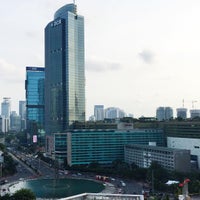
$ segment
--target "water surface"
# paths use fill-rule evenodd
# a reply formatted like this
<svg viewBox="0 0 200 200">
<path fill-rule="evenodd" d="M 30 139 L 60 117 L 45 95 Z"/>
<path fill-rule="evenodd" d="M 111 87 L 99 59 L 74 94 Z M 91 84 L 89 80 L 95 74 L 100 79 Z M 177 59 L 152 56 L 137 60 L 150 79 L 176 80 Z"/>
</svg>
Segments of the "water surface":
<svg viewBox="0 0 200 200">
<path fill-rule="evenodd" d="M 32 190 L 35 194 L 37 198 L 62 198 L 86 192 L 95 193 L 101 192 L 104 188 L 103 184 L 88 180 L 76 179 L 60 179 L 56 180 L 52 179 L 40 179 L 36 180 L 22 181 L 10 187 L 10 192 L 14 192 L 22 188 L 27 188 Z"/>
</svg>

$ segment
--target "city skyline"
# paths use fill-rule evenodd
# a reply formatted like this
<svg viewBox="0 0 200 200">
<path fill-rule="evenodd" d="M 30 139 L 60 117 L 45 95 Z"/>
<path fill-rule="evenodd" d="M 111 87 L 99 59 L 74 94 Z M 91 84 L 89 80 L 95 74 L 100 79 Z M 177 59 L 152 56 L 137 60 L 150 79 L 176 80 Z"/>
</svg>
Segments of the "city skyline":
<svg viewBox="0 0 200 200">
<path fill-rule="evenodd" d="M 135 117 L 156 115 L 156 108 L 160 106 L 176 108 L 182 107 L 182 100 L 185 100 L 184 104 L 186 108 L 192 109 L 192 102 L 197 101 L 193 107 L 200 108 L 200 94 L 197 93 L 199 84 L 198 75 L 200 62 L 198 58 L 200 50 L 200 42 L 199 38 L 200 30 L 198 26 L 200 1 L 178 0 L 164 2 L 160 0 L 155 0 L 148 2 L 143 0 L 139 1 L 126 0 L 126 2 L 87 0 L 80 0 L 76 2 L 78 9 L 78 14 L 85 16 L 86 80 L 86 119 L 93 114 L 93 107 L 98 104 L 102 104 L 106 107 L 118 107 L 122 109 L 127 113 L 132 113 Z M 58 2 L 36 0 L 32 2 L 21 0 L 14 2 L 10 0 L 3 3 L 0 9 L 0 20 L 2 28 L 0 40 L 1 46 L 0 50 L 1 92 L 0 98 L 8 96 L 12 100 L 11 108 L 18 111 L 18 102 L 25 99 L 25 91 L 24 86 L 26 66 L 35 66 L 44 67 L 44 29 L 47 23 L 52 20 L 52 15 L 58 8 L 73 2 L 61 0 Z"/>
</svg>

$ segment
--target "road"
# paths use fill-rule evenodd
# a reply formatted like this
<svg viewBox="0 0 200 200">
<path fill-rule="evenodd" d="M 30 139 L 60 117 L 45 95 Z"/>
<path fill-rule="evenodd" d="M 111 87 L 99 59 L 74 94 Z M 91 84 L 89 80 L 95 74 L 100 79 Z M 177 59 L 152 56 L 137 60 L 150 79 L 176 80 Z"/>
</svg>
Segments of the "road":
<svg viewBox="0 0 200 200">
<path fill-rule="evenodd" d="M 15 175 L 7 177 L 6 178 L 8 182 L 9 183 L 36 178 L 55 178 L 56 172 L 55 174 L 55 169 L 50 167 L 48 164 L 39 159 L 35 156 L 16 151 L 14 152 L 9 152 L 13 159 L 18 163 L 17 168 L 17 172 Z M 113 193 L 136 194 L 142 194 L 142 185 L 137 182 L 133 180 L 126 180 L 119 178 L 111 178 L 109 182 L 109 186 L 107 191 L 109 191 Z M 64 174 L 64 173 L 60 171 L 58 175 L 59 175 L 59 178 L 71 178 L 86 179 L 95 180 L 95 174 L 89 173 L 84 173 L 72 172 L 68 174 Z M 110 184 L 112 184 L 112 188 L 111 186 Z"/>
</svg>

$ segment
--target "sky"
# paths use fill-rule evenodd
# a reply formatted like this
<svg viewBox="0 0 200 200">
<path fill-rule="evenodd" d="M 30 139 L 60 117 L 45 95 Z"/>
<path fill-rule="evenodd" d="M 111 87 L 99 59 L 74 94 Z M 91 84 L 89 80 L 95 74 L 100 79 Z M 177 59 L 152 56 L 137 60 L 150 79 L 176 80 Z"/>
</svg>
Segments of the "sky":
<svg viewBox="0 0 200 200">
<path fill-rule="evenodd" d="M 127 113 L 133 114 L 137 118 L 142 116 L 149 117 L 155 117 L 157 107 L 162 106 L 168 106 L 172 107 L 176 117 L 176 108 L 183 107 L 190 109 L 200 109 L 200 11 L 200 0 L 125 0 L 121 1 L 117 0 L 76 0 L 78 14 L 84 16 L 85 22 L 85 60 L 86 92 L 86 114 L 87 118 L 93 114 L 94 105 L 102 104 L 105 107 L 119 107 Z M 31 1 L 23 0 L 1 0 L 0 15 L 0 102 L 6 97 L 11 97 L 11 109 L 18 111 L 18 100 L 25 100 L 25 70 L 26 66 L 33 66 L 44 67 L 44 28 L 49 22 L 53 20 L 54 14 L 59 8 L 66 4 L 74 2 L 70 0 L 35 0 Z"/>
</svg>

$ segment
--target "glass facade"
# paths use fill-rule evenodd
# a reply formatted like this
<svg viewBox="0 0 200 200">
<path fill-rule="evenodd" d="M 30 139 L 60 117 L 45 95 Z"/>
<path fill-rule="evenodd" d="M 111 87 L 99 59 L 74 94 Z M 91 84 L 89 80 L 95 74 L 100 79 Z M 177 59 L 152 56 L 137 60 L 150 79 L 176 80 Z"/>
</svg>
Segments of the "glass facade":
<svg viewBox="0 0 200 200">
<path fill-rule="evenodd" d="M 62 140 L 67 141 L 66 145 L 67 151 L 66 155 L 68 163 L 70 165 L 88 164 L 92 162 L 97 162 L 103 164 L 111 164 L 113 160 L 119 159 L 124 160 L 124 146 L 128 144 L 138 144 L 147 145 L 151 142 L 155 142 L 158 146 L 164 146 L 164 137 L 163 130 L 159 129 L 134 129 L 136 130 L 122 131 L 75 131 L 61 134 L 65 139 Z M 59 140 L 58 135 L 55 138 L 55 150 L 57 145 L 59 145 L 56 140 L 60 141 Z M 55 153 L 59 155 L 58 151 Z"/>
<path fill-rule="evenodd" d="M 67 135 L 65 134 L 55 134 L 55 140 L 54 147 L 55 151 L 56 159 L 60 165 L 60 163 L 64 163 L 65 159 L 66 161 L 67 155 L 66 157 L 67 153 Z"/>
<path fill-rule="evenodd" d="M 85 69 L 84 62 L 85 64 L 84 51 L 84 21 L 83 17 L 76 14 L 76 5 L 72 4 L 68 4 L 59 9 L 55 14 L 54 20 L 47 25 L 45 29 L 45 70 L 46 74 L 45 81 L 45 129 L 47 134 L 58 132 L 62 132 L 68 129 L 74 121 L 85 121 Z"/>
<path fill-rule="evenodd" d="M 1 104 L 1 116 L 4 116 L 6 118 L 10 118 L 11 108 L 11 103 L 10 98 L 6 97 L 5 98 L 4 96 L 3 101 Z"/>
<path fill-rule="evenodd" d="M 38 67 L 26 67 L 26 80 L 25 84 L 26 94 L 26 104 L 27 112 L 26 116 L 28 129 L 30 129 L 31 125 L 31 124 L 36 123 L 38 128 L 44 128 L 44 83 L 45 73 L 44 68 Z"/>
</svg>

